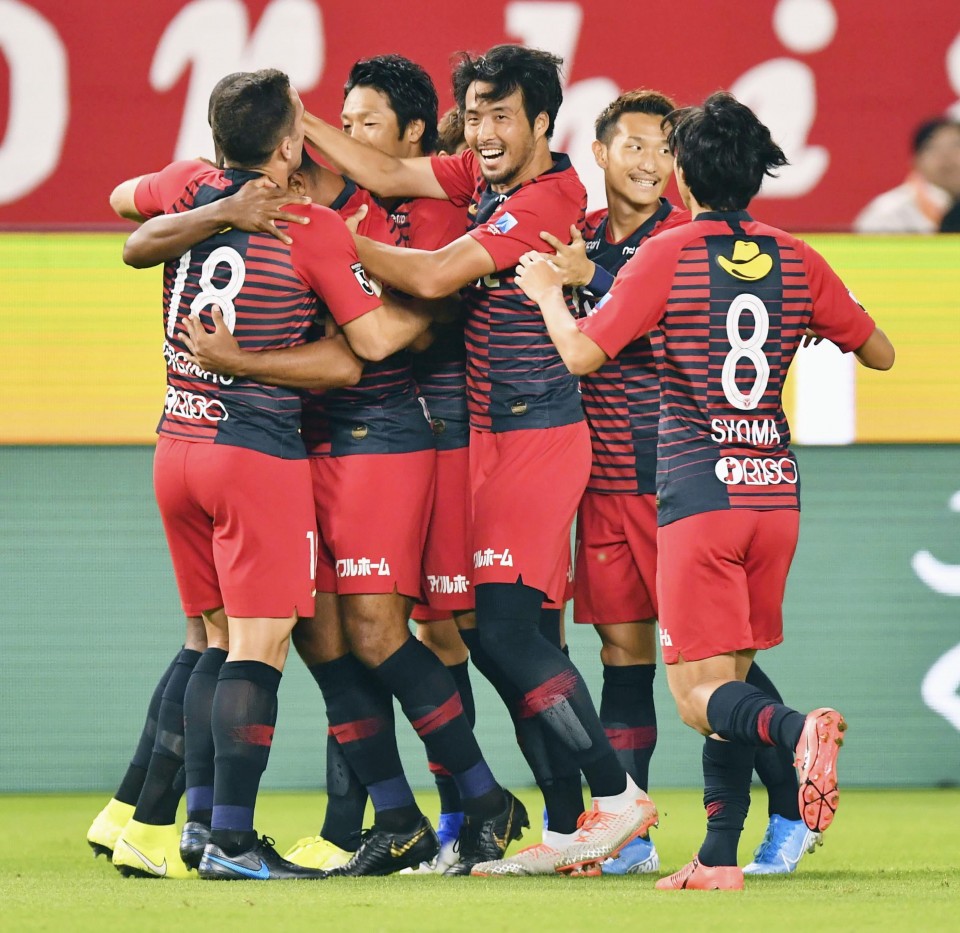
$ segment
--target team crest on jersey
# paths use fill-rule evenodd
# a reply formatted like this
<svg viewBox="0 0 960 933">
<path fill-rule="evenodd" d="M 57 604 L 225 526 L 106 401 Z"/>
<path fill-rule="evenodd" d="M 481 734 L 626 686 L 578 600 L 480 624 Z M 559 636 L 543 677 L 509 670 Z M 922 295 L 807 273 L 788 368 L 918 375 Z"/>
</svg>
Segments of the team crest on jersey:
<svg viewBox="0 0 960 933">
<path fill-rule="evenodd" d="M 487 226 L 490 233 L 496 235 L 506 233 L 518 224 L 517 220 L 513 215 L 508 212 L 504 212 L 500 217 L 495 220 L 490 222 Z"/>
<path fill-rule="evenodd" d="M 381 294 L 380 282 L 368 276 L 360 262 L 351 264 L 351 269 L 361 288 L 368 296 L 375 297 Z"/>
<path fill-rule="evenodd" d="M 721 268 L 731 276 L 741 281 L 755 282 L 765 277 L 773 267 L 773 260 L 771 256 L 761 252 L 760 247 L 753 241 L 736 240 L 734 244 L 732 257 L 718 256 L 717 261 Z"/>
</svg>

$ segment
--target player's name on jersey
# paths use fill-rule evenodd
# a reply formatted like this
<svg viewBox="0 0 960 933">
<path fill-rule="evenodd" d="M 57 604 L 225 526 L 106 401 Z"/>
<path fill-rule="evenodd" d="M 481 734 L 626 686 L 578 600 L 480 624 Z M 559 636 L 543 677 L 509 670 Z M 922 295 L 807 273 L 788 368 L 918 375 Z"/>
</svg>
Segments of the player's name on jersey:
<svg viewBox="0 0 960 933">
<path fill-rule="evenodd" d="M 716 442 L 722 444 L 741 444 L 756 447 L 774 447 L 781 444 L 781 437 L 777 429 L 775 420 L 771 418 L 753 419 L 731 419 L 713 418 L 711 422 L 711 435 Z"/>
</svg>

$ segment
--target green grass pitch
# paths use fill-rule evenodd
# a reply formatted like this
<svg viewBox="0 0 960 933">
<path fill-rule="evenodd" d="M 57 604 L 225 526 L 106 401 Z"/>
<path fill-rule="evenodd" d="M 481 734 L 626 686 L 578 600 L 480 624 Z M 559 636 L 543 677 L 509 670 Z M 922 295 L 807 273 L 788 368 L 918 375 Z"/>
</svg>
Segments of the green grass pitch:
<svg viewBox="0 0 960 933">
<path fill-rule="evenodd" d="M 762 931 L 771 933 L 876 930 L 941 931 L 960 929 L 960 790 L 945 790 L 845 790 L 838 818 L 814 856 L 807 856 L 794 876 L 748 879 L 744 893 L 656 892 L 652 876 L 613 878 L 452 879 L 420 877 L 281 883 L 240 882 L 223 884 L 122 879 L 103 858 L 94 860 L 84 840 L 87 825 L 105 800 L 93 795 L 0 796 L 0 814 L 6 842 L 0 855 L 0 931 L 126 931 L 133 933 L 205 931 L 479 931 L 613 931 L 617 930 Z M 690 858 L 701 838 L 704 818 L 697 791 L 662 790 L 655 794 L 662 820 L 654 835 L 665 870 L 674 870 Z M 258 827 L 276 836 L 281 852 L 299 836 L 314 831 L 323 809 L 319 794 L 264 794 L 258 808 Z M 755 788 L 754 804 L 740 848 L 744 864 L 766 825 L 765 795 Z M 523 795 L 532 815 L 539 812 L 538 796 L 534 790 Z M 429 814 L 436 809 L 436 798 L 423 794 L 422 803 Z M 536 830 L 525 841 L 536 841 Z"/>
</svg>

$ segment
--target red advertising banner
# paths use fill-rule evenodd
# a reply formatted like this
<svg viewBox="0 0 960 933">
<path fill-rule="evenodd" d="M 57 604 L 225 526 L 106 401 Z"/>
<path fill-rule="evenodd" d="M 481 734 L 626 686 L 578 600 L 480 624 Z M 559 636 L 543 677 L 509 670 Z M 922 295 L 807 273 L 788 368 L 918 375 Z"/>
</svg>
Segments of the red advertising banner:
<svg viewBox="0 0 960 933">
<path fill-rule="evenodd" d="M 356 58 L 395 51 L 421 62 L 435 78 L 443 105 L 450 105 L 449 70 L 451 54 L 462 49 L 480 51 L 504 40 L 549 49 L 565 58 L 567 86 L 554 146 L 570 152 L 596 204 L 602 203 L 602 181 L 590 154 L 594 117 L 619 91 L 639 86 L 659 88 L 682 104 L 697 103 L 714 90 L 726 87 L 759 112 L 793 163 L 766 186 L 754 211 L 764 219 L 793 230 L 845 230 L 869 199 L 904 180 L 912 131 L 924 118 L 960 110 L 960 5 L 956 0 L 919 0 L 911 4 L 878 3 L 874 0 L 690 0 L 643 8 L 610 0 L 536 2 L 532 0 L 487 0 L 471 13 L 468 5 L 372 0 L 73 0 L 0 0 L 0 227 L 95 227 L 116 222 L 107 205 L 108 192 L 119 180 L 161 167 L 172 159 L 212 154 L 205 113 L 209 91 L 220 77 L 232 71 L 271 66 L 287 70 L 309 109 L 332 121 L 338 117 L 343 79 Z"/>
</svg>

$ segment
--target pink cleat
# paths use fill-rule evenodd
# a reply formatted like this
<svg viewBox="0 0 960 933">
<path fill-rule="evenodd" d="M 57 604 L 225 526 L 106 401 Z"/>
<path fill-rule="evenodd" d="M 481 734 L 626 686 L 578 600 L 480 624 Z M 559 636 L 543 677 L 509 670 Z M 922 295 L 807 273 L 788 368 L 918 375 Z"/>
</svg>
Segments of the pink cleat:
<svg viewBox="0 0 960 933">
<path fill-rule="evenodd" d="M 743 871 L 738 866 L 723 866 L 711 867 L 702 865 L 695 856 L 692 861 L 673 874 L 657 881 L 655 887 L 659 890 L 742 890 L 744 885 Z"/>
<path fill-rule="evenodd" d="M 837 759 L 847 725 L 841 714 L 833 708 L 820 708 L 807 715 L 803 731 L 795 753 L 795 765 L 798 770 L 800 812 L 805 825 L 813 832 L 820 833 L 829 827 L 834 819 L 839 799 L 836 772 Z"/>
</svg>

